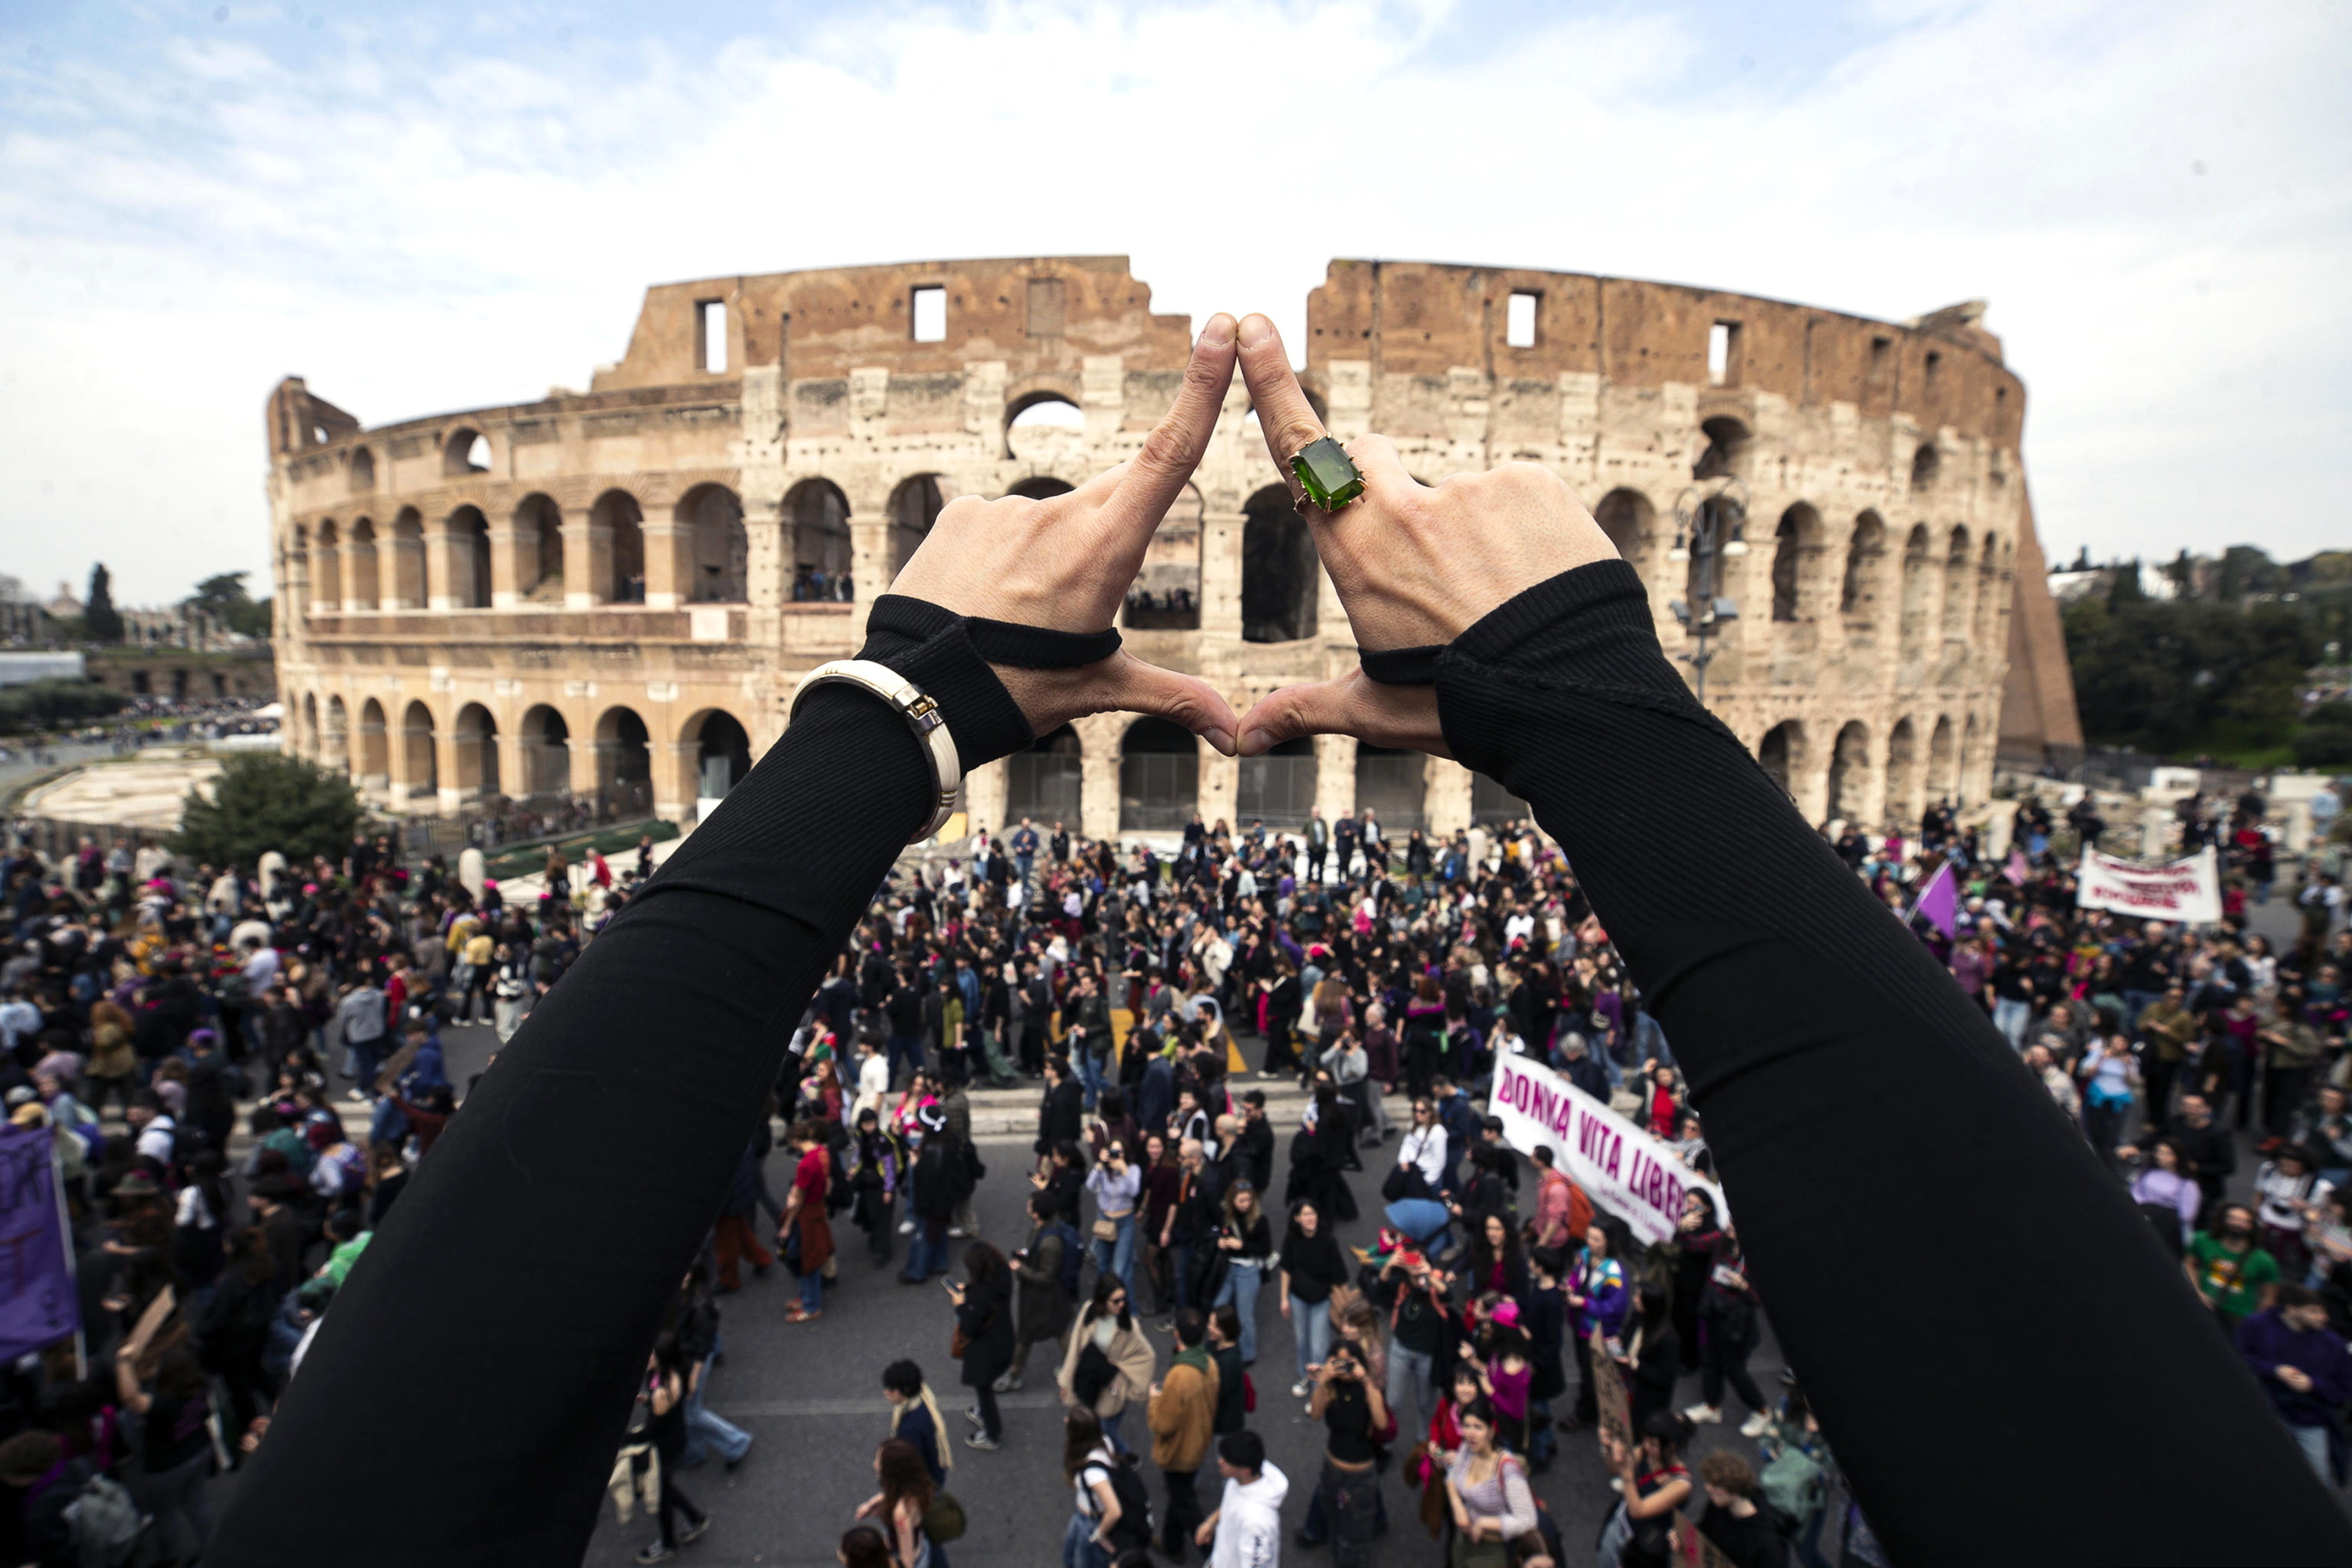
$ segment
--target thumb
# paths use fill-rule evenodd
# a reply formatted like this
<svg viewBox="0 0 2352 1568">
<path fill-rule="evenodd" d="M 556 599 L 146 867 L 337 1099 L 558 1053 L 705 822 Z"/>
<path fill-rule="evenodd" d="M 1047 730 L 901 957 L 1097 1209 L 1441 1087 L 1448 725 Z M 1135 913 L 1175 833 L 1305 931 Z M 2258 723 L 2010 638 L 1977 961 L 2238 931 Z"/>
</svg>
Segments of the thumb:
<svg viewBox="0 0 2352 1568">
<path fill-rule="evenodd" d="M 1238 729 L 1236 715 L 1223 696 L 1208 681 L 1143 661 L 1121 650 L 1109 660 L 1102 686 L 1094 696 L 1097 710 L 1119 710 L 1167 719 L 1204 738 L 1217 750 L 1232 755 Z"/>
<path fill-rule="evenodd" d="M 1390 686 L 1372 681 L 1359 669 L 1337 679 L 1285 687 L 1262 699 L 1240 720 L 1240 755 L 1255 756 L 1286 741 L 1322 733 L 1347 734 L 1377 745 L 1407 748 L 1439 756 L 1450 756 L 1438 718 L 1434 688 L 1421 686 Z"/>
</svg>

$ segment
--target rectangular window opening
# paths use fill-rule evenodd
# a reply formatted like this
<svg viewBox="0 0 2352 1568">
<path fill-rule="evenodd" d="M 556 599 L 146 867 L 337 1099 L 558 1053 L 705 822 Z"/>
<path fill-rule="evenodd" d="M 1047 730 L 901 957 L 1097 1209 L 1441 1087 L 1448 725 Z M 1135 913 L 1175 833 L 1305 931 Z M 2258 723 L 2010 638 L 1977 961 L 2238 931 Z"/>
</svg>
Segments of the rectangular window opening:
<svg viewBox="0 0 2352 1568">
<path fill-rule="evenodd" d="M 1528 348 L 1536 345 L 1539 294 L 1532 291 L 1514 291 L 1508 298 L 1507 312 L 1507 345 L 1515 348 Z"/>
<path fill-rule="evenodd" d="M 1030 279 L 1027 283 L 1026 332 L 1032 338 L 1054 338 L 1063 335 L 1065 316 L 1065 284 L 1061 279 Z"/>
<path fill-rule="evenodd" d="M 1738 323 L 1717 321 L 1710 328 L 1707 364 L 1710 384 L 1720 385 L 1735 382 L 1737 374 L 1737 354 L 1739 327 Z"/>
<path fill-rule="evenodd" d="M 696 302 L 697 338 L 696 368 L 709 372 L 724 372 L 727 368 L 727 317 L 725 302 L 719 299 Z"/>
<path fill-rule="evenodd" d="M 947 304 L 944 286 L 921 286 L 911 289 L 910 305 L 912 340 L 920 342 L 939 342 L 946 340 Z"/>
<path fill-rule="evenodd" d="M 1936 379 L 1942 357 L 1940 352 L 1931 351 L 1925 355 L 1925 371 L 1927 380 L 1932 384 Z"/>
<path fill-rule="evenodd" d="M 1892 339 L 1883 336 L 1874 336 L 1871 342 L 1870 366 L 1870 374 L 1875 380 L 1884 374 L 1890 361 Z"/>
</svg>

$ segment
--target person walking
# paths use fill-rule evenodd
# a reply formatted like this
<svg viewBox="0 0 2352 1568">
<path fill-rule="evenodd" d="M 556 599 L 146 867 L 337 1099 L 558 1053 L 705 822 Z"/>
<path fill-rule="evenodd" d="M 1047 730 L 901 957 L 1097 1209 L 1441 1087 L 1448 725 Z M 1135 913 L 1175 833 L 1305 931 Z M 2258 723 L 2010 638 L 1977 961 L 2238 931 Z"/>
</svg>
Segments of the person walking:
<svg viewBox="0 0 2352 1568">
<path fill-rule="evenodd" d="M 1537 1530 L 1537 1506 L 1522 1458 L 1497 1444 L 1496 1413 L 1484 1396 L 1475 1399 L 1457 1416 L 1462 1445 L 1454 1453 L 1446 1474 L 1446 1497 L 1455 1529 L 1446 1559 L 1449 1568 L 1509 1568 L 1512 1542 Z"/>
<path fill-rule="evenodd" d="M 882 1375 L 885 1398 L 890 1408 L 891 1425 L 887 1436 L 907 1441 L 915 1447 L 935 1486 L 943 1488 L 954 1463 L 951 1446 L 946 1440 L 942 1418 L 934 1394 L 928 1387 L 919 1363 L 902 1359 L 887 1365 Z"/>
<path fill-rule="evenodd" d="M 674 1554 L 677 1546 L 698 1540 L 709 1527 L 709 1517 L 677 1486 L 676 1477 L 681 1467 L 686 1446 L 686 1369 L 676 1336 L 660 1335 L 647 1362 L 646 1381 L 637 1396 L 651 1416 L 646 1437 L 655 1452 L 659 1470 L 659 1494 L 656 1511 L 658 1540 L 637 1552 L 635 1561 L 641 1564 L 658 1563 Z M 679 1513 L 687 1520 L 682 1530 L 674 1521 Z"/>
<path fill-rule="evenodd" d="M 1162 1554 L 1181 1563 L 1203 1516 L 1194 1483 L 1213 1439 L 1219 1390 L 1219 1373 L 1206 1347 L 1206 1318 L 1198 1309 L 1186 1309 L 1175 1314 L 1176 1355 L 1165 1377 L 1151 1386 L 1146 1417 L 1152 1435 L 1152 1460 L 1162 1473 L 1168 1498 L 1157 1547 Z"/>
<path fill-rule="evenodd" d="M 1118 1496 L 1117 1480 L 1122 1462 L 1091 1413 L 1081 1407 L 1066 1412 L 1064 1471 L 1074 1490 L 1073 1510 L 1062 1543 L 1061 1568 L 1111 1568 L 1112 1532 L 1119 1528 L 1127 1513 Z"/>
<path fill-rule="evenodd" d="M 797 1156 L 795 1173 L 779 1227 L 779 1242 L 785 1262 L 797 1277 L 801 1297 L 786 1310 L 783 1321 L 788 1323 L 812 1322 L 822 1316 L 825 1269 L 834 1256 L 834 1240 L 827 1210 L 826 1194 L 831 1163 L 824 1122 L 805 1120 L 793 1127 L 788 1142 Z"/>
<path fill-rule="evenodd" d="M 2279 1286 L 2273 1304 L 2252 1314 L 2240 1326 L 2235 1339 L 2240 1353 L 2323 1483 L 2336 1489 L 2345 1480 L 2340 1463 L 2331 1456 L 2332 1439 L 2339 1439 L 2342 1409 L 2352 1398 L 2352 1356 L 2343 1338 L 2329 1328 L 2327 1308 L 2317 1292 L 2291 1282 Z"/>
<path fill-rule="evenodd" d="M 944 1114 L 936 1105 L 921 1106 L 906 1135 L 913 1151 L 911 1171 L 906 1184 L 909 1193 L 908 1219 L 912 1226 L 907 1266 L 899 1278 L 903 1284 L 919 1284 L 948 1270 L 946 1234 L 955 1205 L 956 1172 Z"/>
<path fill-rule="evenodd" d="M 1320 1477 L 1298 1542 L 1308 1547 L 1333 1541 L 1335 1568 L 1362 1568 L 1378 1529 L 1381 1507 L 1377 1458 L 1382 1433 L 1394 1430 L 1387 1402 L 1349 1346 L 1335 1346 L 1318 1372 L 1307 1415 L 1326 1426 L 1326 1451 Z"/>
<path fill-rule="evenodd" d="M 1208 1568 L 1278 1568 L 1281 1540 L 1280 1511 L 1289 1491 L 1286 1475 L 1266 1459 L 1263 1439 L 1254 1432 L 1240 1430 L 1223 1435 L 1217 1441 L 1218 1472 L 1223 1483 L 1219 1507 L 1194 1532 L 1194 1542 L 1209 1549 Z"/>
<path fill-rule="evenodd" d="M 1769 1424 L 1769 1408 L 1746 1364 L 1758 1341 L 1758 1299 L 1747 1277 L 1745 1259 L 1734 1227 L 1727 1222 L 1717 1243 L 1699 1309 L 1702 1342 L 1702 1402 L 1682 1412 L 1691 1423 L 1720 1423 L 1723 1391 L 1727 1380 L 1751 1411 L 1740 1428 L 1741 1436 L 1752 1439 L 1760 1436 Z"/>
<path fill-rule="evenodd" d="M 1124 1411 L 1130 1404 L 1146 1399 L 1155 1380 L 1156 1354 L 1131 1315 L 1128 1289 L 1114 1276 L 1098 1277 L 1091 1300 L 1079 1313 L 1057 1376 L 1057 1387 L 1064 1405 L 1086 1408 L 1097 1417 L 1108 1442 L 1124 1453 L 1119 1429 Z"/>
<path fill-rule="evenodd" d="M 1115 1275 L 1131 1289 L 1135 1270 L 1139 1194 L 1141 1190 L 1141 1172 L 1130 1163 L 1127 1146 L 1116 1138 L 1105 1140 L 1095 1165 L 1085 1179 L 1085 1189 L 1094 1194 L 1097 1207 L 1092 1250 L 1097 1271 Z"/>
<path fill-rule="evenodd" d="M 1018 1285 L 1015 1346 L 1010 1364 L 993 1385 L 999 1394 L 1020 1390 L 1026 1361 L 1034 1346 L 1049 1340 L 1059 1343 L 1067 1332 L 1077 1308 L 1076 1289 L 1083 1265 L 1077 1235 L 1060 1220 L 1055 1201 L 1048 1194 L 1033 1192 L 1027 1202 L 1034 1230 L 1027 1245 L 1013 1255 L 1012 1261 Z"/>
<path fill-rule="evenodd" d="M 1224 1276 L 1209 1305 L 1234 1305 L 1242 1326 L 1240 1343 L 1244 1367 L 1256 1360 L 1256 1305 L 1273 1253 L 1270 1226 L 1254 1185 L 1246 1179 L 1234 1181 L 1227 1189 L 1222 1215 L 1213 1244 L 1224 1266 Z"/>
<path fill-rule="evenodd" d="M 1294 1398 L 1307 1399 L 1312 1393 L 1312 1369 L 1325 1359 L 1331 1339 L 1331 1296 L 1334 1289 L 1348 1284 L 1350 1275 L 1335 1236 L 1323 1226 L 1320 1212 L 1310 1199 L 1294 1205 L 1278 1258 L 1280 1314 L 1292 1325 L 1297 1378 L 1291 1390 Z"/>
<path fill-rule="evenodd" d="M 967 1278 L 965 1285 L 948 1284 L 947 1289 L 954 1305 L 958 1338 L 961 1341 L 962 1382 L 974 1392 L 975 1404 L 965 1414 L 979 1430 L 966 1438 L 968 1447 L 990 1452 L 1000 1447 L 1003 1426 L 992 1384 L 1009 1365 L 1015 1343 L 1011 1268 L 1003 1256 L 991 1243 L 971 1242 L 962 1257 Z"/>
</svg>

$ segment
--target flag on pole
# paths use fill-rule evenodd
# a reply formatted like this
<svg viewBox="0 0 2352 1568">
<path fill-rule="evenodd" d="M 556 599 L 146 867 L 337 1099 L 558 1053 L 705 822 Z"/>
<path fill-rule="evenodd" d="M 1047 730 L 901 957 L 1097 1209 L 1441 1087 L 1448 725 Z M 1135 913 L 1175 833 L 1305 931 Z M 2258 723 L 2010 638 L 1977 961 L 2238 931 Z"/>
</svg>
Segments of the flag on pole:
<svg viewBox="0 0 2352 1568">
<path fill-rule="evenodd" d="M 1956 936 L 1958 904 L 1958 886 L 1953 863 L 1947 859 L 1933 874 L 1915 902 L 1911 912 L 1914 917 L 1925 917 L 1948 938 Z"/>
</svg>

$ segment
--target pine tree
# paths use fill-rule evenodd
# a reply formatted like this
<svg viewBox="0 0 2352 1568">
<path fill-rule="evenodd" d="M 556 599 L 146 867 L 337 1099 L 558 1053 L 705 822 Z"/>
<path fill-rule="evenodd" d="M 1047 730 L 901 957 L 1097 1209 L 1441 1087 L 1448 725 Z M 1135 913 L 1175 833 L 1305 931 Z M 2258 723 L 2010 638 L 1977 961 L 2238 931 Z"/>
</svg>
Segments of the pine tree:
<svg viewBox="0 0 2352 1568">
<path fill-rule="evenodd" d="M 83 617 L 85 635 L 92 641 L 108 644 L 121 643 L 125 628 L 121 616 L 112 605 L 110 594 L 110 575 L 101 562 L 93 565 Z"/>
</svg>

